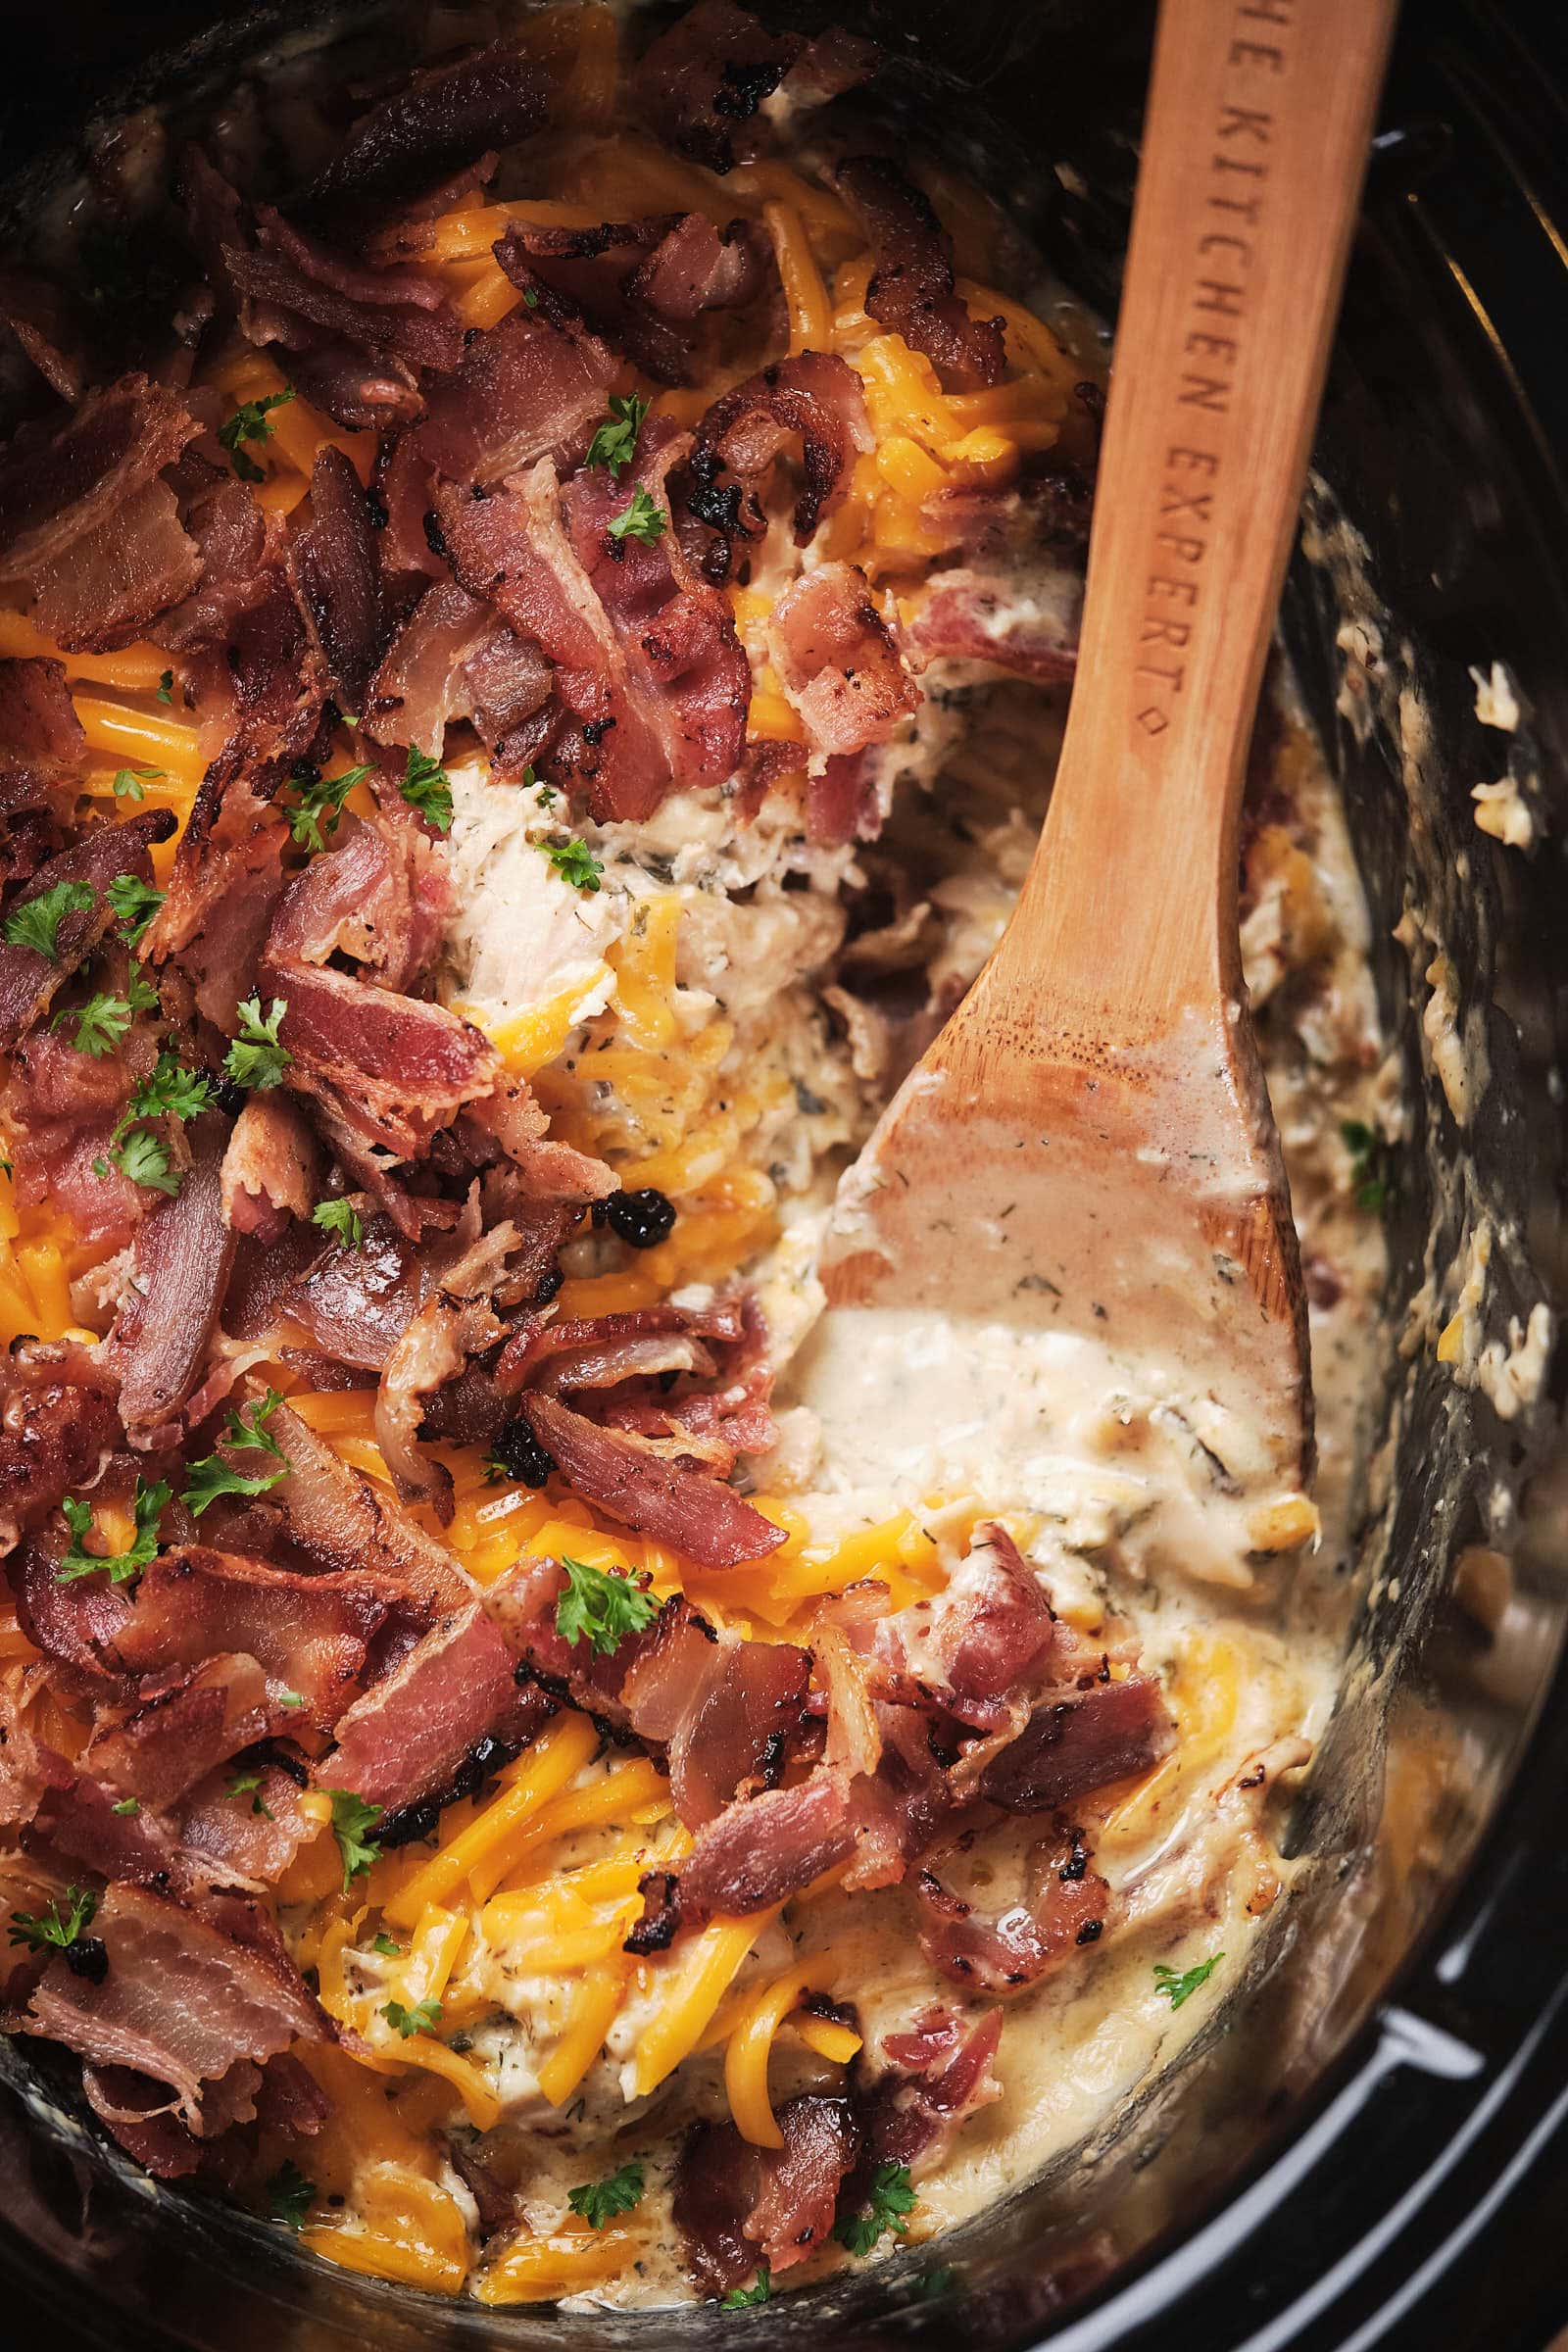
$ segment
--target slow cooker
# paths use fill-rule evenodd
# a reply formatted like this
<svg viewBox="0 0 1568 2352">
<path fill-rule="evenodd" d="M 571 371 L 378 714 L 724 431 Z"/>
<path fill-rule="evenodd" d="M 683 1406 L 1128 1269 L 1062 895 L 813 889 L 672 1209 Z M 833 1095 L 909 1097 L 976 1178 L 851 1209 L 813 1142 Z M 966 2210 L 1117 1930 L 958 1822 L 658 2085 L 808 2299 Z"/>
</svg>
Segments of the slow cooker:
<svg viewBox="0 0 1568 2352">
<path fill-rule="evenodd" d="M 301 2259 L 262 2223 L 133 2174 L 14 2044 L 0 2073 L 0 2336 L 64 2352 L 335 2352 L 338 2347 L 685 2346 L 972 2347 L 989 2352 L 1153 2345 L 1311 2352 L 1420 2342 L 1542 2352 L 1568 2318 L 1568 1859 L 1558 1823 L 1568 1769 L 1568 1682 L 1558 1665 L 1568 1593 L 1568 1482 L 1557 1381 L 1536 1414 L 1508 1420 L 1400 1333 L 1422 1279 L 1450 1265 L 1478 1210 L 1519 1237 L 1492 1266 L 1501 1304 L 1568 1290 L 1559 1210 L 1568 1164 L 1562 1108 L 1568 977 L 1561 846 L 1568 823 L 1568 375 L 1562 366 L 1568 199 L 1568 19 L 1471 0 L 1419 0 L 1406 11 L 1384 109 L 1281 634 L 1346 797 L 1368 894 L 1381 1010 L 1405 1058 L 1410 1118 L 1392 1215 L 1386 1394 L 1348 1573 L 1361 1597 L 1338 1712 L 1293 1815 L 1290 1844 L 1321 1859 L 1310 1896 L 1289 1908 L 1270 1979 L 1205 2034 L 1181 2084 L 1155 2084 L 1112 2134 L 937 2245 L 761 2311 L 621 2315 L 449 2306 Z M 950 153 L 1021 213 L 1069 285 L 1113 318 L 1148 55 L 1150 13 L 1109 0 L 894 0 L 849 13 L 887 48 L 898 132 Z M 207 0 L 124 8 L 63 0 L 12 20 L 11 67 L 0 104 L 13 208 L 74 170 L 88 118 L 222 91 L 277 39 L 373 38 L 378 6 L 275 5 L 237 16 Z M 1479 1116 L 1461 1130 L 1420 1069 L 1408 959 L 1393 936 L 1412 888 L 1440 909 L 1462 999 L 1484 1020 L 1491 1079 Z M 1538 820 L 1528 855 L 1478 832 L 1471 789 L 1507 767 Z M 1477 676 L 1511 688 L 1520 722 L 1506 737 L 1476 719 Z M 761 9 L 817 28 L 823 10 Z"/>
</svg>

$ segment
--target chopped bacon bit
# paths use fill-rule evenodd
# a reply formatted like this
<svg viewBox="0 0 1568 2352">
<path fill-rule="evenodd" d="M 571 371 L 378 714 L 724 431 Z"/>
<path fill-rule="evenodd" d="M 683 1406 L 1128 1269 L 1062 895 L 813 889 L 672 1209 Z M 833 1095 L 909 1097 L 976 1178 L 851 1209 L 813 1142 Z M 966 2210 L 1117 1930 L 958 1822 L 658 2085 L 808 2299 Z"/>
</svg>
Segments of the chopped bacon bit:
<svg viewBox="0 0 1568 2352">
<path fill-rule="evenodd" d="M 716 1914 L 743 1917 L 784 1901 L 850 1855 L 855 1842 L 849 1781 L 843 1773 L 819 1772 L 794 1788 L 768 1790 L 733 1803 L 701 1830 L 677 1877 L 682 1920 L 694 1921 Z"/>
<path fill-rule="evenodd" d="M 991 1918 L 947 1890 L 929 1871 L 922 1871 L 916 1883 L 925 1916 L 920 1932 L 921 1948 L 934 1965 L 957 1984 L 994 1994 L 1010 1995 L 1035 1983 L 1100 1937 L 1110 1899 L 1105 1881 L 1089 1867 L 1089 1855 L 1081 1831 L 1036 1848 L 1029 1862 L 1030 1885 L 1027 1899 Z"/>
<path fill-rule="evenodd" d="M 450 1521 L 454 1507 L 451 1476 L 431 1455 L 419 1453 L 416 1443 L 427 1399 L 506 1335 L 497 1307 L 515 1305 L 534 1287 L 526 1274 L 519 1280 L 508 1272 L 507 1261 L 519 1236 L 505 1220 L 472 1239 L 433 1270 L 433 1289 L 392 1347 L 382 1370 L 375 1410 L 376 1438 L 398 1493 L 404 1501 L 418 1496 L 430 1501 L 443 1525 Z"/>
<path fill-rule="evenodd" d="M 445 1787 L 464 1760 L 489 1736 L 504 1728 L 536 1730 L 552 1711 L 539 1693 L 517 1690 L 512 1652 L 500 1630 L 475 1602 L 430 1629 L 392 1672 L 384 1676 L 337 1721 L 334 1747 L 316 1770 L 319 1786 L 348 1788 L 390 1813 L 416 1803 Z"/>
<path fill-rule="evenodd" d="M 659 1454 L 648 1441 L 600 1427 L 551 1397 L 532 1394 L 523 1399 L 523 1409 L 538 1439 L 571 1484 L 617 1519 L 708 1567 L 725 1567 L 767 1556 L 784 1539 L 784 1533 L 722 1483 L 704 1472 Z"/>
<path fill-rule="evenodd" d="M 379 557 L 366 498 L 352 466 L 342 452 L 328 445 L 318 454 L 311 478 L 311 522 L 294 536 L 289 555 L 290 575 L 315 631 L 329 689 L 343 708 L 361 710 L 382 641 Z"/>
<path fill-rule="evenodd" d="M 506 149 L 543 126 L 549 99 L 549 79 L 515 41 L 502 40 L 452 63 L 415 73 L 406 84 L 354 121 L 314 191 L 318 203 L 408 201 L 412 190 L 427 193 L 470 166 L 483 151 Z"/>
<path fill-rule="evenodd" d="M 1157 1682 L 1142 1674 L 1099 1683 L 1055 1700 L 1049 1691 L 1022 1734 L 986 1767 L 979 1784 L 982 1793 L 1013 1811 L 1049 1810 L 1094 1790 L 1148 1771 L 1171 1745 L 1175 1734 Z"/>
<path fill-rule="evenodd" d="M 228 1140 L 220 1173 L 222 1221 L 237 1234 L 249 1234 L 266 1244 L 279 1241 L 290 1218 L 308 1220 L 318 1196 L 319 1155 L 315 1138 L 301 1110 L 284 1097 L 271 1092 L 251 1097 L 243 1107 Z"/>
<path fill-rule="evenodd" d="M 1087 555 L 1090 502 L 1089 485 L 1076 468 L 1060 466 L 1004 490 L 946 490 L 923 502 L 922 518 L 930 531 L 957 553 L 957 563 L 935 571 L 909 625 L 911 658 L 924 662 L 942 659 L 971 662 L 1046 683 L 1072 678 L 1075 669 Z"/>
<path fill-rule="evenodd" d="M 1006 364 L 1002 318 L 975 318 L 956 292 L 951 243 L 927 198 L 889 159 L 864 155 L 839 165 L 837 184 L 863 220 L 876 252 L 877 265 L 866 294 L 867 312 L 934 363 L 945 391 L 964 392 L 1002 381 Z"/>
<path fill-rule="evenodd" d="M 492 1090 L 500 1067 L 498 1055 L 480 1031 L 440 1005 L 399 995 L 325 967 L 281 959 L 263 966 L 262 991 L 285 1002 L 278 1037 L 292 1058 L 286 1073 L 288 1084 L 324 1100 L 368 1139 L 407 1159 L 427 1151 L 430 1137 L 466 1103 Z"/>
<path fill-rule="evenodd" d="M 832 2230 L 841 2186 L 857 2164 L 862 2141 L 849 2102 L 805 2092 L 785 2102 L 775 2113 L 784 2147 L 765 2151 L 747 2144 L 733 2124 L 700 2123 L 683 2150 L 674 2185 L 673 2214 L 698 2281 L 711 2295 L 737 2288 L 762 2262 L 776 2275 L 807 2259 Z"/>
<path fill-rule="evenodd" d="M 640 108 L 659 133 L 695 162 L 721 175 L 757 151 L 760 126 L 753 127 L 763 101 L 774 93 L 805 46 L 802 35 L 769 33 L 756 18 L 729 0 L 700 0 L 649 45 L 636 71 L 633 93 Z"/>
<path fill-rule="evenodd" d="M 306 1553 L 327 1567 L 363 1570 L 407 1595 L 409 1601 L 431 1618 L 466 1603 L 472 1588 L 456 1561 L 283 1404 L 270 1418 L 269 1428 L 289 1462 L 289 1474 L 274 1492 L 295 1541 Z"/>
<path fill-rule="evenodd" d="M 7 906 L 6 917 L 63 884 L 84 884 L 94 894 L 86 906 L 68 906 L 55 929 L 53 956 L 31 947 L 0 940 L 0 1049 L 13 1049 L 25 1031 L 47 1011 L 58 990 L 97 948 L 116 919 L 107 896 L 110 884 L 122 872 L 143 881 L 151 880 L 150 845 L 167 840 L 176 827 L 169 810 L 149 810 L 119 824 L 94 827 L 41 868 Z"/>
<path fill-rule="evenodd" d="M 721 235 L 704 213 L 606 223 L 589 229 L 514 224 L 495 246 L 496 259 L 519 286 L 532 290 L 542 283 L 569 301 L 599 332 L 656 380 L 673 384 L 691 379 L 700 349 L 693 325 L 706 312 L 737 309 L 757 300 L 773 276 L 771 249 L 754 226 L 738 220 Z"/>
<path fill-rule="evenodd" d="M 350 816 L 343 821 L 335 847 L 317 857 L 286 886 L 269 929 L 266 952 L 271 961 L 322 964 L 341 955 L 374 972 L 388 989 L 403 992 L 418 981 L 434 958 L 452 897 L 444 860 L 419 825 L 393 825 L 380 816 L 366 824 Z"/>
<path fill-rule="evenodd" d="M 767 528 L 761 494 L 776 461 L 791 438 L 800 437 L 805 480 L 793 514 L 796 544 L 808 545 L 822 518 L 843 497 L 852 458 L 874 447 L 859 375 L 840 357 L 806 351 L 769 366 L 722 395 L 704 415 L 688 466 L 684 504 L 687 514 L 718 534 L 726 574 L 731 565 L 734 537 L 757 538 Z M 720 472 L 734 476 L 732 485 L 718 482 Z"/>
<path fill-rule="evenodd" d="M 198 1386 L 217 1325 L 236 1240 L 222 1213 L 221 1168 L 227 1142 L 227 1123 L 215 1113 L 205 1113 L 185 1129 L 193 1161 L 174 1197 L 161 1201 L 138 1228 L 132 1282 L 105 1348 L 106 1360 L 117 1370 L 121 1381 L 120 1412 L 131 1444 L 144 1449 L 168 1443 L 178 1415 Z"/>
<path fill-rule="evenodd" d="M 112 1379 L 85 1351 L 72 1344 L 44 1346 L 32 1341 L 10 1352 L 0 1365 L 0 1555 L 13 1550 L 23 1534 L 38 1526 L 64 1495 L 93 1485 L 122 1437 Z"/>
<path fill-rule="evenodd" d="M 905 670 L 897 644 L 872 600 L 869 582 L 858 565 L 830 562 L 804 576 L 779 598 L 766 624 L 769 650 L 785 695 L 803 718 L 814 749 L 832 755 L 852 755 L 889 738 L 921 702 L 920 691 Z"/>
<path fill-rule="evenodd" d="M 856 2105 L 865 2137 L 865 2160 L 868 2166 L 886 2162 L 903 2164 L 918 2175 L 944 2161 L 967 2117 L 1002 2097 L 1002 2086 L 993 2073 L 1004 2017 L 1000 2007 L 986 2011 L 973 2023 L 939 2010 L 927 2011 L 910 2034 L 888 2035 L 881 2046 L 892 2067 Z"/>
</svg>

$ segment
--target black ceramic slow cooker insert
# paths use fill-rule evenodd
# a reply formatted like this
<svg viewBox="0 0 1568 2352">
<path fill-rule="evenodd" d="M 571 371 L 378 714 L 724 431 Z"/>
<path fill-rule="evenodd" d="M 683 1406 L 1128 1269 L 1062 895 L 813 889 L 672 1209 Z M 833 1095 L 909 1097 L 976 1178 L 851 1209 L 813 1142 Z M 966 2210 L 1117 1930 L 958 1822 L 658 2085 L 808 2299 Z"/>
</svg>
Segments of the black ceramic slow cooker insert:
<svg viewBox="0 0 1568 2352">
<path fill-rule="evenodd" d="M 1568 1494 L 1553 1402 L 1535 1431 L 1390 1342 L 1385 1480 L 1361 1515 L 1356 1669 L 1289 1827 L 1292 1844 L 1327 1860 L 1262 1993 L 1215 2022 L 1185 2098 L 1152 2099 L 1113 2145 L 1084 2154 L 946 2240 L 760 2310 L 624 2316 L 448 2305 L 307 2261 L 247 2215 L 145 2181 L 34 2072 L 30 2044 L 12 2045 L 0 2074 L 0 2341 L 67 2352 L 323 2352 L 720 2345 L 865 2352 L 891 2346 L 1339 2352 L 1384 2343 L 1542 2352 L 1568 2318 L 1568 1857 L 1559 1820 L 1568 1772 L 1568 1694 L 1557 1669 L 1568 1586 Z M 1568 836 L 1568 32 L 1560 7 L 1531 16 L 1481 0 L 1411 0 L 1395 57 L 1282 629 L 1310 711 L 1344 790 L 1372 914 L 1374 970 L 1387 1028 L 1407 1054 L 1413 1124 L 1392 1225 L 1391 1335 L 1425 1267 L 1458 1250 L 1464 1201 L 1512 1218 L 1525 1240 L 1493 1278 L 1563 1301 L 1559 1210 L 1568 1154 L 1560 1104 L 1568 975 L 1562 843 Z M 890 52 L 885 98 L 900 136 L 945 153 L 1016 209 L 1068 283 L 1110 318 L 1129 211 L 1150 29 L 1148 10 L 1105 0 L 894 0 L 843 13 Z M 238 15 L 210 0 L 131 7 L 57 0 L 46 12 L 9 10 L 1 150 L 23 210 L 75 164 L 88 118 L 220 95 L 280 35 L 378 44 L 391 9 L 283 5 Z M 1391 938 L 1411 884 L 1440 895 L 1464 1006 L 1484 1008 L 1492 1075 L 1484 1115 L 1462 1133 L 1418 1072 L 1407 958 Z M 1477 726 L 1471 671 L 1503 662 L 1525 719 L 1508 749 L 1544 818 L 1533 853 L 1499 850 L 1475 829 L 1470 788 L 1498 772 L 1498 738 Z M 1355 695 L 1345 691 L 1345 572 L 1323 554 L 1360 542 L 1377 609 L 1378 651 Z M 1482 1610 L 1456 1562 L 1478 1544 L 1505 1549 L 1513 1577 L 1505 1607 Z M 1417 761 L 1399 720 L 1415 700 L 1431 722 Z M 763 17 L 819 28 L 827 10 L 760 5 Z"/>
</svg>

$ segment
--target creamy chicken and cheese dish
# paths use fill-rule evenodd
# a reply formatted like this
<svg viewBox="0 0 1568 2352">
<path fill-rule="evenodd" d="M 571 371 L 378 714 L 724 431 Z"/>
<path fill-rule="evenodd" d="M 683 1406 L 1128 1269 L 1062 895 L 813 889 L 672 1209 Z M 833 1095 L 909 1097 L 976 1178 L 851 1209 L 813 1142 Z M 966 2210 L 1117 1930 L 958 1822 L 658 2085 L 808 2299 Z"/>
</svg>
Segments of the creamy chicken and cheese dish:
<svg viewBox="0 0 1568 2352">
<path fill-rule="evenodd" d="M 909 1424 L 897 1325 L 851 1371 L 809 1382 L 823 1220 L 871 1125 L 999 940 L 1038 833 L 1072 675 L 1105 366 L 1102 337 L 989 199 L 877 130 L 868 43 L 775 33 L 726 0 L 655 21 L 580 0 L 533 11 L 410 12 L 407 46 L 343 82 L 283 52 L 193 134 L 137 116 L 93 150 L 91 185 L 0 285 L 17 425 L 0 455 L 0 1034 L 3 1040 L 0 1785 L 9 2029 L 149 2175 L 234 2197 L 337 2266 L 480 2302 L 755 2303 L 929 2239 L 1101 2132 L 1242 1981 L 1294 1871 L 1278 1852 L 1280 1805 L 1333 1704 L 1347 1524 L 1382 1262 L 1378 1058 L 1361 899 L 1338 803 L 1283 685 L 1260 724 L 1245 832 L 1244 944 L 1312 1296 L 1319 1483 L 1243 1515 L 1200 1415 L 980 1329 L 938 1356 L 948 1406 Z"/>
</svg>

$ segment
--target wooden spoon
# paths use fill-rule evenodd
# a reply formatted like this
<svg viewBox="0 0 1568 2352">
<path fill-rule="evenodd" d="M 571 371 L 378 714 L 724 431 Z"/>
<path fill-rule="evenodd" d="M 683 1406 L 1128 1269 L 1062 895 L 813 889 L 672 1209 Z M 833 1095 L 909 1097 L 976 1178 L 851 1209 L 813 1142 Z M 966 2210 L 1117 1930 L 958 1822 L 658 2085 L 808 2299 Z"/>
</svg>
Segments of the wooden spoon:
<svg viewBox="0 0 1568 2352">
<path fill-rule="evenodd" d="M 984 1318 L 1089 1337 L 1200 1401 L 1188 1432 L 1222 1490 L 1265 1513 L 1310 1471 L 1311 1407 L 1304 1302 L 1285 1173 L 1245 1002 L 1237 935 L 1238 817 L 1250 730 L 1299 500 L 1394 16 L 1394 0 L 1163 0 L 1093 527 L 1077 681 L 1045 830 L 1008 930 L 976 984 L 897 1096 L 841 1190 L 820 1264 L 840 1365 L 871 1342 L 866 1309 L 924 1310 L 960 1326 L 960 1346 L 927 1400 L 932 1441 L 964 1405 L 962 1328 Z M 830 1459 L 846 1442 L 841 1379 L 822 1409 Z M 808 1356 L 802 1393 L 822 1407 Z"/>
</svg>

